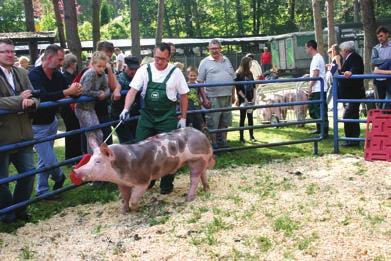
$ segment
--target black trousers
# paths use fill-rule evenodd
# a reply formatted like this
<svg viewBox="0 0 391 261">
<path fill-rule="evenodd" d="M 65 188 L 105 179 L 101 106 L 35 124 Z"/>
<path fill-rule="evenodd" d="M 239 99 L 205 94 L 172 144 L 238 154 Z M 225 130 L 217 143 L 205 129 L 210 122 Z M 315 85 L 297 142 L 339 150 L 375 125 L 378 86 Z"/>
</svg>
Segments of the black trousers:
<svg viewBox="0 0 391 261">
<path fill-rule="evenodd" d="M 69 136 L 65 137 L 65 159 L 68 159 L 82 155 L 86 150 L 86 140 L 84 134 L 76 134 Z M 79 122 L 75 114 L 72 110 L 69 105 L 64 105 L 66 106 L 62 106 L 60 112 L 64 122 L 67 132 L 70 131 L 75 130 L 80 128 Z"/>
<path fill-rule="evenodd" d="M 244 123 L 247 115 L 248 122 L 248 126 L 253 126 L 253 112 L 249 113 L 248 114 L 246 109 L 241 109 L 240 112 L 240 127 L 244 127 Z M 250 139 L 253 138 L 253 129 L 249 129 Z M 242 130 L 240 130 L 240 139 L 242 139 L 244 138 L 243 133 L 244 135 L 244 131 Z"/>
<path fill-rule="evenodd" d="M 381 81 L 375 80 L 374 79 L 375 91 L 375 98 L 380 99 L 385 99 L 386 95 L 387 85 L 388 81 L 386 80 Z M 383 107 L 383 103 L 377 103 L 378 108 L 382 108 Z"/>
<path fill-rule="evenodd" d="M 359 109 L 360 103 L 347 103 L 343 105 L 345 110 L 343 114 L 343 119 L 359 119 Z M 344 123 L 344 128 L 345 136 L 348 137 L 359 137 L 360 135 L 360 124 L 358 123 Z"/>
</svg>

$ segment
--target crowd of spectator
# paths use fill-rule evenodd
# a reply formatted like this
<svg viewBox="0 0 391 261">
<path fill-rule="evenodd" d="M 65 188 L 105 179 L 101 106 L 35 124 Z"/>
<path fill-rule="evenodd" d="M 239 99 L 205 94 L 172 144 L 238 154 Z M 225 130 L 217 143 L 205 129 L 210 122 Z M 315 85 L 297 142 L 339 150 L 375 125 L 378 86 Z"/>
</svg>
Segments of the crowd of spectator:
<svg viewBox="0 0 391 261">
<path fill-rule="evenodd" d="M 141 63 L 139 57 L 127 56 L 110 42 L 104 41 L 98 43 L 96 52 L 92 55 L 86 68 L 77 73 L 78 60 L 75 55 L 54 44 L 48 46 L 42 53 L 32 69 L 29 65 L 29 58 L 21 56 L 16 62 L 14 45 L 10 39 L 0 39 L 0 109 L 19 110 L 16 114 L 0 115 L 0 145 L 10 144 L 33 139 L 39 139 L 58 134 L 58 112 L 64 121 L 66 131 L 91 127 L 113 120 L 122 120 L 122 124 L 115 130 L 120 143 L 134 143 L 161 132 L 166 132 L 179 127 L 191 126 L 202 131 L 209 129 L 227 129 L 232 123 L 232 111 L 223 111 L 204 114 L 200 112 L 186 114 L 188 110 L 229 108 L 234 104 L 244 109 L 240 109 L 239 127 L 244 127 L 246 117 L 249 126 L 253 126 L 253 110 L 244 107 L 255 104 L 256 85 L 251 83 L 228 84 L 218 88 L 212 87 L 188 88 L 188 84 L 205 83 L 230 83 L 263 79 L 264 73 L 272 69 L 271 54 L 266 46 L 260 57 L 260 63 L 255 59 L 255 55 L 250 53 L 243 57 L 236 72 L 229 60 L 222 52 L 222 46 L 218 40 L 214 39 L 208 45 L 209 55 L 200 62 L 199 68 L 192 66 L 185 68 L 183 64 L 173 61 L 175 46 L 163 42 L 154 49 L 154 57 L 145 57 Z M 306 53 L 312 58 L 308 76 L 326 78 L 326 74 L 331 75 L 342 74 L 345 78 L 338 82 L 339 98 L 360 99 L 365 97 L 363 79 L 348 79 L 353 74 L 362 74 L 364 70 L 362 58 L 355 50 L 355 45 L 352 41 L 333 45 L 328 51 L 331 63 L 325 64 L 324 59 L 317 49 L 317 44 L 313 39 L 305 44 Z M 34 149 L 38 156 L 38 165 L 34 166 L 33 147 L 27 147 L 0 154 L 0 178 L 9 177 L 9 164 L 13 163 L 19 174 L 37 168 L 48 167 L 58 163 L 53 140 L 35 144 Z M 69 136 L 65 140 L 65 159 L 69 159 L 86 153 L 90 153 L 105 140 L 109 144 L 113 143 L 110 135 L 112 128 L 108 126 L 103 128 Z M 385 27 L 379 27 L 376 33 L 380 43 L 372 49 L 372 62 L 375 67 L 374 73 L 391 74 L 391 45 L 388 40 L 389 32 Z M 0 209 L 30 198 L 33 190 L 34 175 L 18 180 L 12 194 L 8 184 L 0 184 Z M 54 168 L 38 174 L 36 194 L 40 196 L 62 187 L 66 177 L 60 168 Z M 93 97 L 94 101 L 47 108 L 38 108 L 39 102 L 54 101 L 68 97 L 78 97 L 82 95 Z M 377 98 L 391 98 L 390 80 L 378 79 L 375 82 Z M 0 221 L 8 223 L 16 220 L 30 218 L 25 206 L 0 217 Z M 227 131 L 210 135 L 213 149 L 228 148 Z M 343 119 L 358 119 L 360 103 L 346 103 Z M 327 95 L 321 95 L 320 81 L 311 81 L 308 91 L 309 100 L 317 100 Z M 346 137 L 358 137 L 360 132 L 359 123 L 346 123 L 344 128 Z M 166 194 L 172 192 L 174 175 L 170 175 L 161 181 L 161 193 Z M 320 119 L 320 104 L 311 104 L 309 109 L 310 118 Z M 248 141 L 256 142 L 254 131 L 250 128 Z M 238 140 L 243 143 L 247 142 L 242 129 Z M 358 146 L 358 142 L 348 141 L 345 146 Z M 321 134 L 321 125 L 317 123 L 317 128 L 314 133 Z M 138 121 L 128 120 L 130 116 L 140 116 Z M 328 120 L 323 132 L 328 136 Z M 49 176 L 53 181 L 53 188 L 49 187 Z M 128 94 L 121 96 L 121 90 L 126 90 Z M 377 105 L 390 108 L 389 103 Z M 115 52 L 116 58 L 113 64 L 112 57 Z M 324 109 L 327 118 L 327 103 Z M 176 116 L 178 108 L 181 114 Z"/>
</svg>

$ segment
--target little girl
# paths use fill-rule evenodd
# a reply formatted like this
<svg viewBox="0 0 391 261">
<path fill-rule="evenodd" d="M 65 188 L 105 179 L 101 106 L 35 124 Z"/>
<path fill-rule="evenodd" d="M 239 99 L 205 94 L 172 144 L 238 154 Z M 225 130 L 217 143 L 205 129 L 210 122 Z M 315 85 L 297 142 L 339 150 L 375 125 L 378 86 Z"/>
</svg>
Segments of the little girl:
<svg viewBox="0 0 391 261">
<path fill-rule="evenodd" d="M 110 96 L 110 90 L 108 86 L 108 81 L 107 77 L 105 73 L 106 65 L 109 59 L 103 52 L 95 52 L 92 57 L 92 67 L 85 72 L 82 77 L 80 81 L 82 88 L 82 95 L 98 98 L 100 100 L 104 100 Z M 92 102 L 78 103 L 76 106 L 75 113 L 78 119 L 79 119 L 80 127 L 83 128 L 94 126 L 99 124 L 99 121 L 95 111 L 95 101 L 90 101 Z M 86 132 L 87 142 L 87 149 L 88 153 L 92 153 L 94 148 L 100 145 L 103 141 L 103 132 L 99 129 Z"/>
</svg>

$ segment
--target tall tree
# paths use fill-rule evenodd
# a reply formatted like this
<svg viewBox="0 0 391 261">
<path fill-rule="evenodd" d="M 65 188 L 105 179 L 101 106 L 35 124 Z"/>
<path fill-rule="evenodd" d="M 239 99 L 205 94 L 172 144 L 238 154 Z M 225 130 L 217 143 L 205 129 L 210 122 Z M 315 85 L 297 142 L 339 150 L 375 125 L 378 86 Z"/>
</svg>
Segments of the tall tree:
<svg viewBox="0 0 391 261">
<path fill-rule="evenodd" d="M 318 46 L 318 52 L 323 55 L 324 53 L 323 35 L 322 28 L 322 24 L 320 12 L 320 4 L 319 0 L 312 0 L 313 17 L 314 23 L 315 32 L 315 36 Z"/>
<path fill-rule="evenodd" d="M 164 26 L 167 31 L 168 38 L 173 38 L 173 35 L 170 23 L 170 18 L 168 10 L 167 9 L 165 13 L 164 11 L 164 20 L 165 26 Z"/>
<path fill-rule="evenodd" d="M 130 0 L 130 5 L 131 25 L 131 31 L 132 51 L 132 55 L 140 58 L 141 56 L 140 40 L 139 23 L 139 17 L 138 0 Z"/>
<path fill-rule="evenodd" d="M 327 20 L 328 34 L 328 46 L 330 49 L 331 45 L 332 45 L 336 43 L 336 35 L 334 25 L 334 1 L 332 0 L 327 0 L 326 3 Z"/>
<path fill-rule="evenodd" d="M 376 26 L 376 21 L 374 11 L 374 4 L 373 0 L 361 0 L 361 12 L 363 21 L 364 37 L 364 50 L 363 54 L 365 71 L 367 73 L 371 71 L 371 65 L 370 58 L 371 50 L 374 45 L 376 45 L 377 41 L 376 34 L 375 35 L 377 24 Z"/>
<path fill-rule="evenodd" d="M 295 8 L 296 0 L 290 0 L 288 1 L 289 15 L 289 19 L 293 24 L 295 20 Z"/>
<path fill-rule="evenodd" d="M 77 19 L 76 3 L 75 0 L 63 0 L 64 4 L 64 19 L 66 30 L 66 35 L 68 47 L 73 54 L 75 54 L 78 59 L 78 70 L 82 69 L 81 49 L 82 51 L 81 44 L 78 32 Z"/>
<path fill-rule="evenodd" d="M 97 44 L 100 40 L 100 12 L 101 0 L 93 0 L 92 3 L 92 27 L 93 45 L 93 49 L 96 50 L 97 46 Z"/>
<path fill-rule="evenodd" d="M 192 38 L 190 37 L 194 37 L 194 32 L 192 22 L 192 14 L 191 12 L 192 0 L 182 0 L 182 4 L 184 7 L 184 8 L 185 28 L 187 37 Z"/>
<path fill-rule="evenodd" d="M 202 37 L 201 23 L 200 20 L 201 20 L 199 16 L 201 14 L 199 14 L 197 1 L 192 1 L 192 10 L 195 23 L 196 36 L 198 37 Z"/>
<path fill-rule="evenodd" d="M 353 19 L 354 22 L 357 23 L 360 21 L 360 5 L 359 0 L 354 0 L 353 5 L 354 14 Z"/>
<path fill-rule="evenodd" d="M 157 24 L 155 38 L 156 45 L 160 44 L 162 41 L 163 27 L 164 9 L 164 0 L 159 0 L 158 11 L 157 20 Z"/>
<path fill-rule="evenodd" d="M 237 21 L 238 33 L 241 37 L 242 36 L 244 35 L 243 24 L 242 7 L 241 2 L 240 0 L 236 0 L 236 17 Z"/>
<path fill-rule="evenodd" d="M 35 32 L 34 19 L 34 13 L 33 4 L 32 0 L 24 0 L 25 21 L 26 26 L 26 30 L 29 32 Z M 36 60 L 38 56 L 38 48 L 37 43 L 34 39 L 33 41 L 29 41 L 30 58 L 33 64 Z"/>
<path fill-rule="evenodd" d="M 55 16 L 56 24 L 59 38 L 60 46 L 64 48 L 66 48 L 66 41 L 65 37 L 63 20 L 61 15 L 59 3 L 59 0 L 52 0 L 53 8 Z"/>
</svg>

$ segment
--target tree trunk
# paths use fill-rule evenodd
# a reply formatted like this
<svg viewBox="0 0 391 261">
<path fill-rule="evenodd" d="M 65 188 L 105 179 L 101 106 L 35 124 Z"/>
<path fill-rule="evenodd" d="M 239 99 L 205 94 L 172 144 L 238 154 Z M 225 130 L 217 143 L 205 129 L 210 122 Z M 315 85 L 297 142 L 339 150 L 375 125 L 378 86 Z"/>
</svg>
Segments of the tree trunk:
<svg viewBox="0 0 391 261">
<path fill-rule="evenodd" d="M 224 0 L 224 6 L 223 4 L 224 12 L 224 20 L 225 28 L 224 26 L 225 30 L 225 36 L 228 36 L 229 35 L 228 30 L 228 5 L 227 0 Z"/>
<path fill-rule="evenodd" d="M 257 1 L 255 0 L 251 0 L 252 19 L 252 31 L 253 35 L 256 35 L 257 33 L 257 10 L 256 12 L 257 8 Z"/>
<path fill-rule="evenodd" d="M 320 4 L 319 0 L 312 0 L 313 18 L 314 20 L 315 36 L 318 46 L 318 51 L 322 56 L 324 53 L 323 35 L 322 28 L 322 24 L 320 12 Z"/>
<path fill-rule="evenodd" d="M 238 30 L 239 35 L 242 36 L 244 35 L 243 23 L 242 8 L 240 0 L 236 0 L 236 15 Z"/>
<path fill-rule="evenodd" d="M 157 21 L 156 33 L 155 38 L 155 42 L 156 46 L 162 42 L 163 26 L 164 8 L 164 0 L 159 0 L 158 10 Z"/>
<path fill-rule="evenodd" d="M 334 1 L 332 0 L 327 0 L 326 3 L 327 20 L 328 34 L 328 46 L 329 48 L 334 44 L 336 43 L 336 35 L 334 25 Z"/>
<path fill-rule="evenodd" d="M 93 45 L 93 50 L 95 51 L 97 48 L 97 44 L 100 40 L 100 10 L 101 0 L 93 0 L 92 3 L 92 27 Z"/>
<path fill-rule="evenodd" d="M 26 31 L 31 32 L 35 32 L 34 19 L 34 15 L 33 4 L 32 0 L 24 0 L 25 21 L 26 27 Z M 33 65 L 38 57 L 38 49 L 37 42 L 35 41 L 29 41 L 30 59 L 32 63 Z"/>
<path fill-rule="evenodd" d="M 198 10 L 198 6 L 197 1 L 192 1 L 193 7 L 193 16 L 195 21 L 195 25 L 196 35 L 198 37 L 202 37 L 202 35 L 201 24 Z"/>
<path fill-rule="evenodd" d="M 294 0 L 289 0 L 288 4 L 289 10 L 289 19 L 292 23 L 293 25 L 295 22 L 295 5 L 296 1 Z"/>
<path fill-rule="evenodd" d="M 170 18 L 169 16 L 168 9 L 165 13 L 164 11 L 164 20 L 165 26 L 168 36 L 168 38 L 173 38 L 173 34 L 171 28 L 170 22 Z"/>
<path fill-rule="evenodd" d="M 64 30 L 64 26 L 59 7 L 59 0 L 52 0 L 53 7 L 55 16 L 58 33 L 60 45 L 62 48 L 66 48 L 66 40 Z"/>
<path fill-rule="evenodd" d="M 188 38 L 194 37 L 194 32 L 192 24 L 192 18 L 191 9 L 192 1 L 190 0 L 182 0 L 182 4 L 184 7 L 184 13 L 185 23 L 186 33 Z"/>
<path fill-rule="evenodd" d="M 354 22 L 357 23 L 360 21 L 360 5 L 359 0 L 354 0 L 353 4 L 354 10 Z"/>
<path fill-rule="evenodd" d="M 138 0 L 130 0 L 130 5 L 131 25 L 131 31 L 132 51 L 132 56 L 137 56 L 135 57 L 141 58 L 140 38 L 139 27 L 139 21 Z"/>
<path fill-rule="evenodd" d="M 361 11 L 363 20 L 364 38 L 364 46 L 363 57 L 364 63 L 365 73 L 369 73 L 371 70 L 371 64 L 370 59 L 371 51 L 374 45 L 376 45 L 377 41 L 376 34 L 376 21 L 374 11 L 374 4 L 373 0 L 361 0 Z"/>
<path fill-rule="evenodd" d="M 76 5 L 75 0 L 63 0 L 64 4 L 64 19 L 66 30 L 66 35 L 68 47 L 71 52 L 77 57 L 78 61 L 78 70 L 81 70 L 82 66 L 81 51 L 81 44 L 78 32 L 77 18 Z"/>
</svg>

